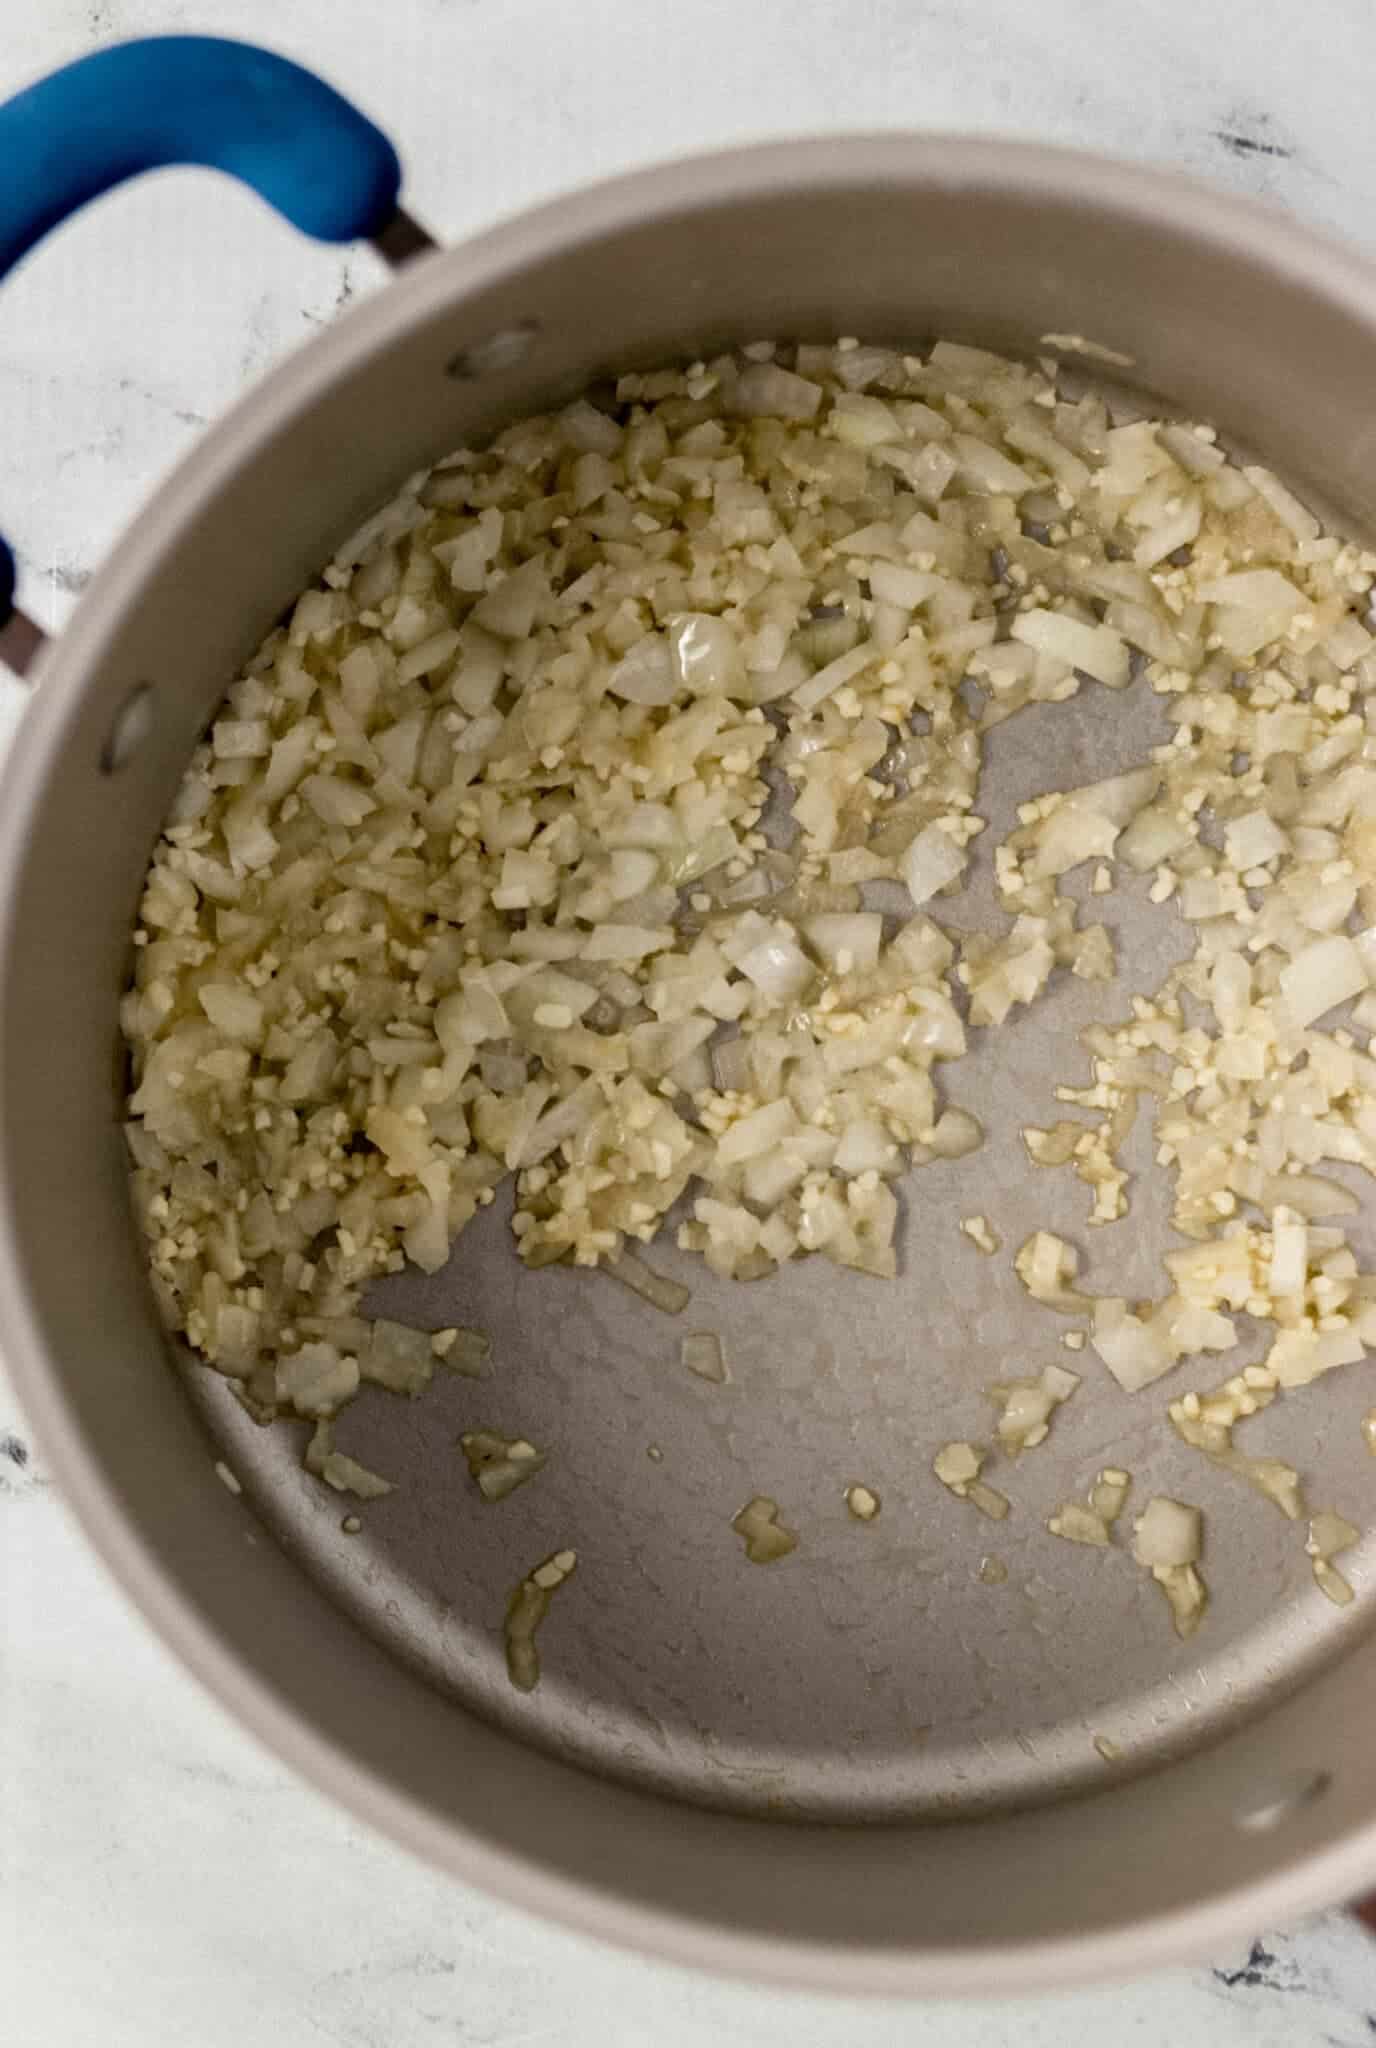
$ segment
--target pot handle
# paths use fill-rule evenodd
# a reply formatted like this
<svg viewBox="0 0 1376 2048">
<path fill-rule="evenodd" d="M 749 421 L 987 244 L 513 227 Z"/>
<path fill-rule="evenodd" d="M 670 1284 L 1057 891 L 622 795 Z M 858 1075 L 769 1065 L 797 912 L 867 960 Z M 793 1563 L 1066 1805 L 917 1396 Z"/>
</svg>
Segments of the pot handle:
<svg viewBox="0 0 1376 2048">
<path fill-rule="evenodd" d="M 110 188 L 149 170 L 180 163 L 219 170 L 241 179 L 306 235 L 332 243 L 372 237 L 393 261 L 429 245 L 429 239 L 397 210 L 401 171 L 396 152 L 382 132 L 320 78 L 281 56 L 238 40 L 190 35 L 154 37 L 115 44 L 53 72 L 0 106 L 0 277 L 65 218 Z M 43 636 L 14 606 L 15 567 L 11 550 L 0 538 L 0 657 L 22 672 Z"/>
</svg>

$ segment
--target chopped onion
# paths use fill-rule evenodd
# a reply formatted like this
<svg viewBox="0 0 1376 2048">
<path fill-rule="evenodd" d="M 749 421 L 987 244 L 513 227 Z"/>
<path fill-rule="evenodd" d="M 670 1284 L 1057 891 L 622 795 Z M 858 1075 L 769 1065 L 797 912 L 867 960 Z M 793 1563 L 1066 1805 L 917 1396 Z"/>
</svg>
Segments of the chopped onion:
<svg viewBox="0 0 1376 2048">
<path fill-rule="evenodd" d="M 1043 655 L 1051 655 L 1112 688 L 1121 688 L 1129 681 L 1130 663 L 1129 647 L 1120 634 L 1107 627 L 1085 625 L 1063 613 L 1037 608 L 1019 614 L 1011 627 L 1011 638 Z"/>
<path fill-rule="evenodd" d="M 793 701 L 800 711 L 809 712 L 815 710 L 838 690 L 858 676 L 874 659 L 875 651 L 871 645 L 863 645 L 838 656 L 795 687 L 792 692 Z"/>
<path fill-rule="evenodd" d="M 1064 1502 L 1048 1518 L 1047 1527 L 1049 1532 L 1065 1540 L 1093 1547 L 1107 1547 L 1111 1540 L 1108 1526 L 1104 1518 L 1090 1507 L 1072 1502 Z"/>
<path fill-rule="evenodd" d="M 938 575 L 883 561 L 875 561 L 869 565 L 867 575 L 875 601 L 894 604 L 911 611 L 922 605 L 945 584 L 945 579 Z"/>
<path fill-rule="evenodd" d="M 1207 1606 L 1208 1596 L 1203 1580 L 1192 1563 L 1175 1565 L 1159 1565 L 1152 1568 L 1152 1578 L 1161 1587 L 1171 1609 L 1176 1633 L 1183 1639 L 1189 1638 L 1198 1627 Z"/>
<path fill-rule="evenodd" d="M 1090 1506 L 1110 1526 L 1117 1520 L 1125 1503 L 1131 1484 L 1130 1476 L 1119 1468 L 1107 1467 L 1098 1474 L 1090 1495 Z"/>
<path fill-rule="evenodd" d="M 966 1110 L 952 1108 L 944 1111 L 922 1141 L 924 1151 L 931 1157 L 950 1160 L 962 1157 L 977 1149 L 983 1141 L 983 1130 L 977 1118 Z"/>
<path fill-rule="evenodd" d="M 678 615 L 671 623 L 669 641 L 674 677 L 678 687 L 695 695 L 734 694 L 743 682 L 743 668 L 739 645 L 729 625 L 724 619 L 700 613 Z"/>
<path fill-rule="evenodd" d="M 360 1377 L 358 1359 L 341 1354 L 332 1344 L 318 1342 L 303 1344 L 297 1351 L 280 1355 L 276 1368 L 276 1396 L 300 1415 L 319 1418 L 330 1417 L 357 1393 Z"/>
<path fill-rule="evenodd" d="M 1281 970 L 1280 990 L 1294 1026 L 1303 1029 L 1341 1003 L 1365 991 L 1370 984 L 1360 951 L 1349 938 L 1336 935 L 1317 941 L 1303 950 Z"/>
<path fill-rule="evenodd" d="M 611 693 L 628 701 L 647 706 L 666 706 L 674 702 L 680 687 L 668 643 L 659 635 L 648 635 L 636 643 L 609 674 L 606 686 Z"/>
<path fill-rule="evenodd" d="M 349 1493 L 360 1499 L 382 1498 L 394 1490 L 393 1485 L 350 1457 L 333 1449 L 332 1424 L 326 1419 L 317 1423 L 306 1450 L 305 1461 L 307 1469 L 336 1491 Z"/>
<path fill-rule="evenodd" d="M 1095 1303 L 1091 1343 L 1125 1392 L 1136 1393 L 1175 1368 L 1184 1347 L 1177 1349 L 1167 1328 L 1156 1317 L 1145 1321 L 1129 1311 L 1124 1301 L 1103 1296 Z"/>
<path fill-rule="evenodd" d="M 935 1069 L 1066 975 L 1110 981 L 1114 941 L 1061 879 L 1093 859 L 1092 899 L 1120 860 L 1193 929 L 1194 954 L 1121 1021 L 1085 1032 L 1093 1080 L 1059 1091 L 1091 1119 L 1026 1128 L 1032 1158 L 1067 1165 L 1093 1190 L 1091 1225 L 1126 1212 L 1125 1145 L 1140 1103 L 1154 1112 L 1156 1157 L 1174 1174 L 1172 1289 L 1151 1308 L 1078 1290 L 1075 1252 L 1042 1230 L 1014 1261 L 1033 1299 L 1091 1317 L 1093 1346 L 1125 1388 L 1147 1386 L 1187 1353 L 1232 1349 L 1240 1314 L 1272 1325 L 1264 1361 L 1170 1409 L 1182 1437 L 1296 1519 L 1304 1500 L 1293 1468 L 1237 1449 L 1232 1426 L 1376 1345 L 1376 1285 L 1333 1224 L 1358 1206 L 1331 1168 L 1376 1168 L 1376 1018 L 1376 775 L 1370 557 L 1333 539 L 1268 471 L 1235 467 L 1204 428 L 1170 425 L 1057 393 L 1042 369 L 943 342 L 924 360 L 884 348 L 772 347 L 618 380 L 619 416 L 580 399 L 415 478 L 361 529 L 237 680 L 194 758 L 148 875 L 123 1023 L 135 1063 L 128 1138 L 155 1289 L 170 1321 L 264 1421 L 280 1408 L 321 1422 L 312 1466 L 333 1485 L 386 1488 L 328 1444 L 328 1419 L 366 1382 L 417 1395 L 440 1360 L 477 1372 L 487 1347 L 471 1333 L 422 1334 L 360 1313 L 364 1287 L 405 1258 L 433 1273 L 508 1172 L 518 1177 L 512 1227 L 526 1264 L 601 1264 L 672 1313 L 688 1295 L 637 1257 L 675 1213 L 680 1246 L 744 1282 L 813 1251 L 867 1277 L 897 1270 L 895 1176 L 972 1150 L 982 1133 L 970 1111 L 939 1099 Z M 979 816 L 982 737 L 1010 715 L 1145 674 L 1174 738 L 1106 781 L 1033 795 L 991 865 L 1003 925 L 973 918 L 956 943 L 920 914 L 886 941 L 893 920 L 964 882 Z M 1000 1385 L 1002 1448 L 1034 1443 L 1075 1376 L 1055 1368 Z M 1106 1543 L 1127 1486 L 1106 1472 L 1055 1532 Z M 1151 1564 L 1183 1630 L 1203 1612 L 1203 1585 L 1190 1559 Z M 961 1496 L 993 1516 L 1008 1511 L 970 1448 Z M 481 1470 L 514 1476 L 520 1439 L 492 1441 Z M 1352 1030 L 1317 1028 L 1350 1000 Z"/>
<path fill-rule="evenodd" d="M 526 1576 L 509 1597 L 504 1624 L 504 1637 L 508 1675 L 513 1686 L 522 1691 L 531 1692 L 539 1682 L 541 1667 L 536 1641 L 537 1631 L 548 1613 L 554 1593 L 571 1577 L 577 1567 L 577 1553 L 569 1548 L 556 1552 Z"/>
<path fill-rule="evenodd" d="M 541 1470 L 546 1462 L 546 1455 L 523 1438 L 507 1439 L 491 1430 L 465 1431 L 459 1440 L 470 1474 L 485 1500 L 495 1502 L 504 1499 Z"/>
<path fill-rule="evenodd" d="M 1201 1554 L 1202 1517 L 1199 1510 L 1163 1496 L 1156 1496 L 1148 1502 L 1143 1512 L 1134 1522 L 1133 1555 L 1137 1562 L 1147 1568 L 1184 1566 L 1197 1562 Z"/>
<path fill-rule="evenodd" d="M 1001 1239 L 982 1214 L 976 1214 L 960 1219 L 960 1229 L 978 1249 L 988 1255 L 993 1255 L 1000 1249 Z"/>
<path fill-rule="evenodd" d="M 362 1379 L 396 1392 L 415 1396 L 424 1390 L 433 1375 L 436 1357 L 431 1340 L 425 1333 L 379 1317 L 372 1323 L 367 1346 L 359 1361 Z"/>
<path fill-rule="evenodd" d="M 1026 472 L 989 444 L 970 434 L 958 433 L 952 436 L 951 447 L 957 461 L 959 473 L 968 484 L 978 491 L 993 494 L 1006 493 L 1016 498 L 1031 490 L 1033 480 Z"/>
<path fill-rule="evenodd" d="M 991 1396 L 1000 1406 L 996 1432 L 1001 1449 L 1013 1456 L 1044 1441 L 1049 1431 L 1051 1417 L 1056 1407 L 1068 1400 L 1080 1383 L 1079 1376 L 1059 1366 L 1048 1365 L 1039 1376 L 998 1383 L 990 1389 Z"/>
<path fill-rule="evenodd" d="M 877 967 L 882 936 L 883 918 L 874 913 L 837 914 L 813 916 L 803 919 L 800 928 L 805 939 L 825 966 L 836 973 L 868 972 Z"/>
<path fill-rule="evenodd" d="M 964 849 L 947 833 L 934 824 L 916 834 L 903 854 L 900 865 L 901 874 L 914 904 L 919 906 L 963 876 L 967 858 Z"/>
<path fill-rule="evenodd" d="M 1232 867 L 1243 870 L 1261 867 L 1287 850 L 1289 843 L 1288 836 L 1269 814 L 1263 811 L 1253 811 L 1225 824 L 1224 835 L 1227 858 Z"/>
<path fill-rule="evenodd" d="M 679 1314 L 691 1297 L 691 1291 L 684 1285 L 654 1271 L 633 1252 L 625 1248 L 609 1263 L 607 1270 L 627 1287 L 664 1313 Z"/>
<path fill-rule="evenodd" d="M 1049 1532 L 1065 1540 L 1093 1547 L 1107 1548 L 1112 1542 L 1112 1528 L 1123 1508 L 1130 1486 L 1129 1474 L 1111 1466 L 1099 1472 L 1086 1505 L 1072 1502 L 1061 1502 L 1047 1522 Z"/>
<path fill-rule="evenodd" d="M 787 1099 L 779 1099 L 742 1117 L 729 1126 L 718 1141 L 716 1151 L 717 1164 L 721 1167 L 728 1167 L 772 1151 L 794 1130 L 795 1112 Z"/>
<path fill-rule="evenodd" d="M 432 1350 L 446 1368 L 467 1377 L 482 1377 L 491 1354 L 491 1340 L 483 1331 L 455 1327 L 444 1329 L 433 1334 L 430 1341 Z"/>
<path fill-rule="evenodd" d="M 979 1475 L 985 1459 L 984 1452 L 968 1442 L 958 1441 L 942 1446 L 932 1463 L 935 1475 L 957 1498 L 966 1499 L 991 1519 L 1001 1520 L 1008 1514 L 1010 1504 L 1005 1496 L 981 1480 Z"/>
<path fill-rule="evenodd" d="M 1314 1579 L 1327 1598 L 1338 1606 L 1348 1605 L 1354 1597 L 1353 1588 L 1344 1576 L 1331 1563 L 1332 1558 L 1350 1548 L 1359 1540 L 1360 1531 L 1346 1519 L 1330 1511 L 1320 1511 L 1310 1518 L 1305 1549 L 1310 1558 Z"/>
<path fill-rule="evenodd" d="M 714 1043 L 711 1049 L 711 1059 L 715 1086 L 721 1091 L 731 1093 L 747 1093 L 752 1080 L 752 1070 L 749 1041 L 740 1037 Z"/>
<path fill-rule="evenodd" d="M 1038 1231 L 1025 1241 L 1014 1258 L 1015 1270 L 1032 1298 L 1048 1306 L 1075 1311 L 1091 1306 L 1090 1300 L 1070 1286 L 1078 1270 L 1078 1256 L 1072 1247 L 1053 1233 Z"/>
<path fill-rule="evenodd" d="M 714 1332 L 701 1332 L 683 1336 L 680 1345 L 681 1361 L 685 1368 L 700 1378 L 716 1384 L 726 1383 L 729 1378 L 720 1339 Z"/>
<path fill-rule="evenodd" d="M 775 1003 L 787 1002 L 801 994 L 815 976 L 815 969 L 795 941 L 791 937 L 771 936 L 752 948 L 737 963 L 742 973 L 765 996 Z"/>
<path fill-rule="evenodd" d="M 755 1496 L 733 1517 L 732 1528 L 742 1537 L 748 1561 L 758 1564 L 767 1564 L 779 1561 L 797 1548 L 798 1536 L 780 1520 L 781 1510 L 777 1502 L 765 1496 Z"/>
<path fill-rule="evenodd" d="M 959 1492 L 978 1476 L 984 1461 L 983 1454 L 974 1446 L 964 1441 L 956 1441 L 943 1446 L 936 1455 L 933 1466 L 937 1478 L 950 1490 Z"/>
<path fill-rule="evenodd" d="M 809 421 L 816 416 L 823 398 L 822 387 L 772 363 L 750 363 L 736 379 L 732 399 L 732 410 L 746 416 L 764 416 L 796 421 Z"/>
</svg>

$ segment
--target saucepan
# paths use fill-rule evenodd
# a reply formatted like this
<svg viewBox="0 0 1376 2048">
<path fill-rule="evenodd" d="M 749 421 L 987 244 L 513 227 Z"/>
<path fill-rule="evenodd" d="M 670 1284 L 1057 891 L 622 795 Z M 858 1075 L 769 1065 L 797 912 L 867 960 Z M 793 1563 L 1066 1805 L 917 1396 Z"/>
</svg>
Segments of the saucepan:
<svg viewBox="0 0 1376 2048">
<path fill-rule="evenodd" d="M 320 1788 L 442 1869 L 598 1936 L 721 1971 L 840 1991 L 1014 1991 L 1145 1969 L 1353 1896 L 1376 1882 L 1375 1561 L 1356 1546 L 1346 1608 L 1317 1599 L 1291 1529 L 1209 1499 L 1220 1584 L 1209 1628 L 1186 1644 L 1145 1624 L 1129 1575 L 1086 1574 L 1065 1545 L 1000 1535 L 1003 1579 L 980 1563 L 929 1465 L 988 1366 L 1027 1342 L 1013 1307 L 949 1229 L 960 1208 L 989 1208 L 992 1180 L 1040 1222 L 1055 1198 L 976 1157 L 936 1167 L 908 1197 L 901 1279 L 889 1287 L 809 1261 L 753 1289 L 705 1278 L 701 1312 L 731 1333 L 734 1383 L 706 1388 L 666 1369 L 654 1310 L 585 1272 L 518 1273 L 499 1217 L 482 1218 L 410 1312 L 488 1330 L 495 1372 L 365 1416 L 398 1489 L 346 1537 L 287 1429 L 262 1430 L 164 1335 L 129 1206 L 119 1012 L 144 869 L 188 759 L 235 671 L 347 534 L 423 464 L 617 374 L 769 338 L 910 343 L 941 336 L 1027 358 L 1070 336 L 1152 407 L 1211 422 L 1358 538 L 1376 539 L 1376 268 L 1279 214 L 1162 173 L 1050 148 L 949 136 L 856 136 L 737 150 L 617 178 L 443 250 L 398 204 L 399 164 L 386 138 L 328 87 L 273 55 L 230 42 L 174 38 L 110 48 L 33 87 L 0 111 L 0 260 L 6 268 L 72 209 L 132 174 L 179 162 L 235 173 L 308 235 L 370 242 L 395 276 L 255 387 L 160 486 L 52 641 L 5 597 L 0 653 L 34 688 L 0 785 L 0 1323 L 21 1398 L 86 1535 L 151 1624 L 233 1714 Z M 470 1514 L 453 1478 L 453 1434 L 495 1401 L 560 1453 L 506 1516 Z M 505 1593 L 535 1557 L 576 1541 L 580 1574 L 547 1623 L 547 1678 L 529 1695 L 505 1684 L 500 1647 Z M 729 1511 L 757 1493 L 825 1499 L 796 1554 L 768 1573 L 743 1569 Z M 1335 1381 L 1322 1447 L 1332 1492 L 1361 1508 L 1376 1474 L 1357 1425 L 1374 1383 L 1361 1362 Z M 1034 1483 L 1047 1503 L 1136 1429 L 1089 1406 L 1058 1424 Z M 995 1122 L 1034 1081 L 1035 1053 L 990 1051 L 982 1085 Z M 841 1488 L 873 1479 L 886 1509 L 870 1528 L 843 1527 Z M 1170 1491 L 1174 1452 L 1128 1443 L 1138 1470 Z"/>
</svg>

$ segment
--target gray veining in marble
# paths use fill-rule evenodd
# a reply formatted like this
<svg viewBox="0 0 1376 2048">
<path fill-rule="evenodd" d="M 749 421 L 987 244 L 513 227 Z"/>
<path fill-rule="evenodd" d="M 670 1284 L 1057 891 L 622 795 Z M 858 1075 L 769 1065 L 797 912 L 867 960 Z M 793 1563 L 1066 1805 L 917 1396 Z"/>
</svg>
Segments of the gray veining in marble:
<svg viewBox="0 0 1376 2048">
<path fill-rule="evenodd" d="M 270 2039 L 281 2048 L 516 2048 L 547 2041 L 565 2048 L 737 2048 L 785 2038 L 799 2047 L 1089 2048 L 1105 2042 L 1229 2048 L 1353 2048 L 1376 2041 L 1376 1949 L 1340 1916 L 1257 1940 L 1201 1969 L 1122 1988 L 1003 2006 L 852 2006 L 723 1986 L 603 1951 L 438 1879 L 327 1807 L 230 1725 L 133 1618 L 75 1534 L 0 1383 L 0 2040 L 9 2048 L 231 2048 Z M 295 0 L 288 8 L 265 0 L 10 0 L 0 50 L 0 93 L 111 37 L 184 27 L 261 38 L 322 67 L 393 133 L 408 164 L 407 203 L 447 239 L 561 189 L 659 156 L 799 131 L 916 126 L 1022 133 L 1182 167 L 1367 240 L 1376 192 L 1376 14 L 1368 0 L 1163 0 L 1133 9 L 1085 0 L 590 0 L 565 8 L 546 0 Z M 20 553 L 25 603 L 57 625 L 119 527 L 198 432 L 250 379 L 381 276 L 368 254 L 343 256 L 299 243 L 245 195 L 203 174 L 165 174 L 117 197 L 59 235 L 0 292 L 0 523 Z M 20 691 L 0 681 L 0 745 L 19 713 Z"/>
</svg>

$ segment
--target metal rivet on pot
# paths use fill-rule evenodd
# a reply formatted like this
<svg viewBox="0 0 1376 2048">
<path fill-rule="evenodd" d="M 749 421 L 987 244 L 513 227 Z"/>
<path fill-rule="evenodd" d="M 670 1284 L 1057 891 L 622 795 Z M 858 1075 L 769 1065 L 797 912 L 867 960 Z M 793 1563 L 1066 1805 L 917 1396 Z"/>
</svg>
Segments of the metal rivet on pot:
<svg viewBox="0 0 1376 2048">
<path fill-rule="evenodd" d="M 1332 1784 L 1331 1774 L 1323 1770 L 1298 1771 L 1278 1780 L 1243 1801 L 1235 1810 L 1233 1818 L 1239 1827 L 1251 1832 L 1267 1832 L 1277 1827 L 1320 1798 Z"/>
<path fill-rule="evenodd" d="M 154 697 L 152 686 L 146 683 L 135 686 L 122 701 L 113 718 L 100 757 L 100 768 L 106 775 L 114 775 L 124 767 L 151 732 L 153 723 Z"/>
<path fill-rule="evenodd" d="M 446 365 L 446 373 L 453 378 L 472 379 L 514 367 L 527 355 L 540 331 L 539 321 L 527 319 L 491 334 L 458 351 Z"/>
</svg>

